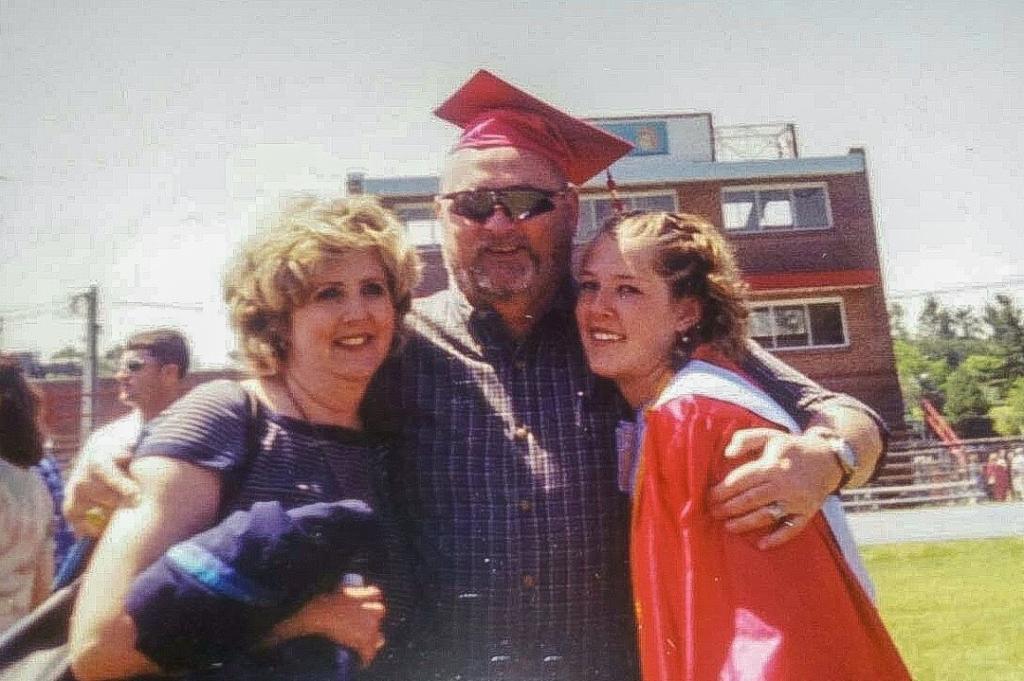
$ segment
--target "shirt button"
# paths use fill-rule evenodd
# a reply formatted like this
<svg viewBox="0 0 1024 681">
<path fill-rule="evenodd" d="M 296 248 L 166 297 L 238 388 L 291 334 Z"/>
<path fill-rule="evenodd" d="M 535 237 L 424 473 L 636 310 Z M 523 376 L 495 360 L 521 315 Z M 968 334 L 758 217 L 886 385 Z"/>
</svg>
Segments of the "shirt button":
<svg viewBox="0 0 1024 681">
<path fill-rule="evenodd" d="M 522 581 L 523 587 L 527 589 L 533 589 L 536 585 L 536 579 L 534 576 L 527 574 L 522 577 Z"/>
<path fill-rule="evenodd" d="M 524 500 L 526 499 L 520 501 L 518 505 L 520 510 L 525 513 L 529 513 L 533 508 L 532 503 L 528 500 Z"/>
<path fill-rule="evenodd" d="M 529 434 L 529 430 L 524 426 L 518 426 L 514 431 L 514 438 L 521 441 L 527 439 Z"/>
</svg>

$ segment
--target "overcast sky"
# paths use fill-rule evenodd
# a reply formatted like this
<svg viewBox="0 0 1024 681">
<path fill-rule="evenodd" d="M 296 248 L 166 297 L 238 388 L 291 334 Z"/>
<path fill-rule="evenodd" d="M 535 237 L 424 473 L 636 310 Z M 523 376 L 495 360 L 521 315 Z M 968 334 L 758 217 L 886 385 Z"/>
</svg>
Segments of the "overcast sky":
<svg viewBox="0 0 1024 681">
<path fill-rule="evenodd" d="M 974 301 L 995 290 L 1008 290 L 1024 303 L 1019 199 L 1024 195 L 1024 12 L 1019 1 L 927 2 L 862 1 L 636 2 L 314 2 L 306 0 L 191 2 L 5 0 L 0 6 L 0 309 L 3 347 L 51 351 L 82 339 L 83 321 L 67 312 L 68 298 L 92 282 L 100 286 L 104 349 L 140 325 L 175 322 L 193 335 L 200 361 L 217 364 L 230 346 L 217 286 L 224 260 L 286 194 L 302 191 L 336 193 L 348 169 L 360 168 L 375 176 L 433 174 L 453 132 L 429 111 L 481 66 L 579 116 L 708 111 L 717 125 L 793 121 L 802 156 L 844 155 L 852 145 L 866 147 L 887 290 L 889 294 L 986 285 L 949 301 Z"/>
</svg>

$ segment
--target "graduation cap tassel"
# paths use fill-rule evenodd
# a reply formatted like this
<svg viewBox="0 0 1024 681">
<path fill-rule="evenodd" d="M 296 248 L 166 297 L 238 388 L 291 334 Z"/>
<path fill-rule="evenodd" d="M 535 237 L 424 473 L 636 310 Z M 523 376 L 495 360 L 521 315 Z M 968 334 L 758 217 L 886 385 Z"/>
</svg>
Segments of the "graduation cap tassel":
<svg viewBox="0 0 1024 681">
<path fill-rule="evenodd" d="M 606 169 L 606 184 L 611 196 L 611 201 L 612 209 L 615 215 L 619 215 L 623 213 L 625 207 L 623 202 L 617 192 L 617 186 L 610 173 L 610 169 Z"/>
</svg>

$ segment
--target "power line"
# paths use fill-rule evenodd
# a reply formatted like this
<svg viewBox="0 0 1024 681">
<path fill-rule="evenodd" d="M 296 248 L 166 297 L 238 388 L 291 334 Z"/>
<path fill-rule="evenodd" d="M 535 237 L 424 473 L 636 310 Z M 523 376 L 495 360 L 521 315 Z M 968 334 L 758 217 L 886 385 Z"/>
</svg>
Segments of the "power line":
<svg viewBox="0 0 1024 681">
<path fill-rule="evenodd" d="M 139 307 L 146 307 L 164 309 L 172 309 L 190 311 L 202 311 L 206 308 L 200 304 L 172 303 L 166 303 L 143 301 L 114 301 L 110 303 L 111 306 L 126 307 L 132 306 Z"/>
<path fill-rule="evenodd" d="M 13 321 L 36 318 L 50 315 L 55 316 L 68 314 L 68 299 L 61 299 L 35 305 L 0 309 L 0 317 Z M 198 303 L 167 303 L 148 301 L 113 301 L 108 304 L 113 307 L 142 307 L 199 312 L 205 311 L 205 307 Z"/>
<path fill-rule="evenodd" d="M 14 312 L 10 313 L 6 312 L 0 313 L 0 318 L 12 321 L 24 321 L 37 319 L 45 317 L 51 317 L 59 319 L 61 316 L 66 314 L 67 310 L 55 309 L 48 310 L 44 309 L 36 309 L 32 310 L 26 310 L 19 312 Z"/>
<path fill-rule="evenodd" d="M 914 290 L 887 294 L 890 299 L 901 299 L 923 297 L 934 295 L 963 292 L 979 290 L 1009 288 L 1009 289 L 1024 288 L 1024 277 L 1013 277 L 994 282 L 967 284 L 931 289 Z M 999 292 L 994 290 L 993 293 Z"/>
<path fill-rule="evenodd" d="M 66 295 L 61 297 L 42 302 L 6 308 L 0 308 L 0 316 L 5 316 L 22 313 L 28 311 L 39 311 L 41 307 L 49 306 L 55 308 L 66 308 L 68 299 Z"/>
</svg>

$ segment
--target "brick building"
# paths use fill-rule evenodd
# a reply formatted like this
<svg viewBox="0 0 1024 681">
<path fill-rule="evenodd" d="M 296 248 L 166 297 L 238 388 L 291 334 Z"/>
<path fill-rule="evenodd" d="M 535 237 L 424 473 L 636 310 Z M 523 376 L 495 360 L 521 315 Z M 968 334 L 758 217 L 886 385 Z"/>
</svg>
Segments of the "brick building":
<svg viewBox="0 0 1024 681">
<path fill-rule="evenodd" d="M 752 289 L 752 334 L 782 359 L 828 387 L 854 395 L 877 409 L 896 431 L 903 430 L 903 406 L 897 378 L 880 267 L 865 153 L 854 148 L 845 156 L 801 158 L 793 125 L 714 127 L 710 113 L 596 119 L 591 122 L 635 143 L 635 150 L 612 166 L 620 197 L 629 208 L 685 211 L 702 215 L 721 229 L 736 249 L 743 273 Z M 437 176 L 373 178 L 353 173 L 348 176 L 348 192 L 376 194 L 404 219 L 427 264 L 421 294 L 437 291 L 448 283 L 439 248 L 443 235 L 435 218 L 433 198 L 439 188 Z M 577 241 L 586 241 L 611 212 L 611 201 L 602 174 L 581 188 L 581 213 Z"/>
</svg>

